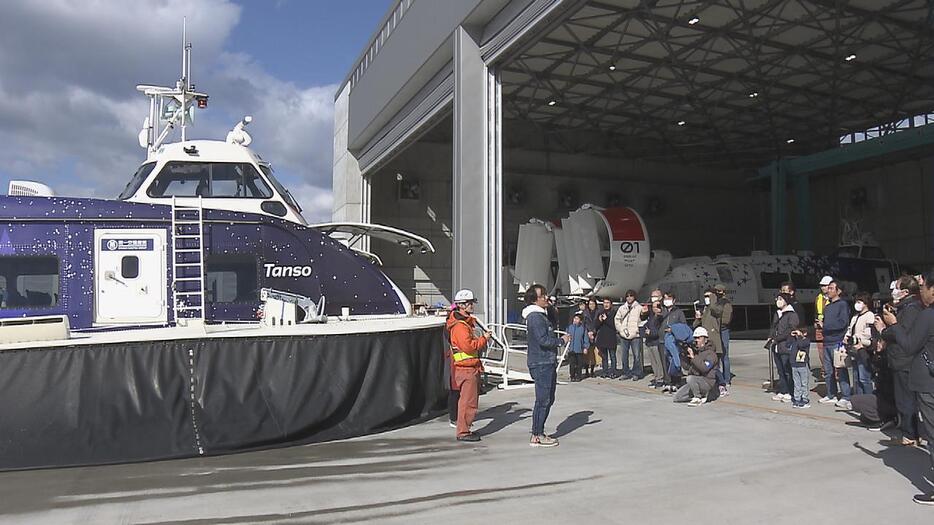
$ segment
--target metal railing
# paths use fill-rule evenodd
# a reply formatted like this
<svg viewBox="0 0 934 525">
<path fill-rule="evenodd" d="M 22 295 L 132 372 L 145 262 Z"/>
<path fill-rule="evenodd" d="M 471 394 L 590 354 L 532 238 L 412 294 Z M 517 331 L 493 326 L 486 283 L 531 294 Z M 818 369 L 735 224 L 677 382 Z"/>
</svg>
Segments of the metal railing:
<svg viewBox="0 0 934 525">
<path fill-rule="evenodd" d="M 480 323 L 481 328 L 488 330 L 492 333 L 492 340 L 488 342 L 486 352 L 481 358 L 486 373 L 501 377 L 502 381 L 498 388 L 505 389 L 530 386 L 534 381 L 526 366 L 527 347 L 526 325 L 513 323 L 499 324 L 492 323 L 486 325 Z M 556 368 L 560 369 L 566 357 L 570 344 L 566 342 L 558 353 Z M 554 331 L 560 336 L 566 333 L 562 331 Z"/>
</svg>

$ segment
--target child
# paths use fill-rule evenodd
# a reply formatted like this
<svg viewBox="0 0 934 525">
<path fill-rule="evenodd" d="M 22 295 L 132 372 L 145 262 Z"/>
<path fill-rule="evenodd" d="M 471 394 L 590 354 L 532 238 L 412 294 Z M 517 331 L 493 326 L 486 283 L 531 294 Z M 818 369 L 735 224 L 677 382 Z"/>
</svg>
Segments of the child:
<svg viewBox="0 0 934 525">
<path fill-rule="evenodd" d="M 810 408 L 809 399 L 809 379 L 811 373 L 809 355 L 810 341 L 807 335 L 807 327 L 802 324 L 799 328 L 791 333 L 792 337 L 788 342 L 790 352 L 793 382 L 794 383 L 792 398 L 793 408 Z"/>
<path fill-rule="evenodd" d="M 583 316 L 579 313 L 575 313 L 573 317 L 572 324 L 568 326 L 566 330 L 570 337 L 569 350 L 568 357 L 570 369 L 570 380 L 573 382 L 578 382 L 582 380 L 581 365 L 583 360 L 584 354 L 590 345 L 590 338 L 585 327 L 582 322 Z"/>
</svg>

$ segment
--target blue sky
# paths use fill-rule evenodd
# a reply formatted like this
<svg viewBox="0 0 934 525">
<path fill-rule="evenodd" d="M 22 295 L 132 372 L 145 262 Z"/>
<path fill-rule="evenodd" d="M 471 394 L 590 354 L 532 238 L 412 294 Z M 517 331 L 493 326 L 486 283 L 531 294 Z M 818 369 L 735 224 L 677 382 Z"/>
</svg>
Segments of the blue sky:
<svg viewBox="0 0 934 525">
<path fill-rule="evenodd" d="M 37 180 L 49 184 L 60 195 L 111 198 L 118 194 L 145 155 L 135 138 L 148 111 L 147 100 L 133 89 L 139 82 L 172 85 L 178 76 L 182 16 L 186 16 L 193 49 L 192 75 L 198 89 L 212 96 L 208 109 L 199 113 L 189 137 L 220 139 L 244 114 L 254 115 L 252 148 L 272 162 L 280 176 L 306 210 L 308 220 L 323 221 L 330 219 L 334 93 L 394 0 L 95 0 L 92 10 L 83 2 L 47 0 L 32 2 L 0 2 L 0 191 L 4 191 L 9 179 Z"/>
</svg>

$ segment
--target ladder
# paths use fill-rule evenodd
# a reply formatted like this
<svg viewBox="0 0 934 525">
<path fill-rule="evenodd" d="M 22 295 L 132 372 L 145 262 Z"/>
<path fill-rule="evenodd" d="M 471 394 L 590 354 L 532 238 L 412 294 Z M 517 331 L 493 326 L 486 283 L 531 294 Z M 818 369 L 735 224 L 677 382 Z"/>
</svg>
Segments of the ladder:
<svg viewBox="0 0 934 525">
<path fill-rule="evenodd" d="M 172 279 L 173 302 L 176 324 L 180 326 L 203 325 L 205 318 L 205 286 L 204 247 L 203 243 L 204 231 L 202 198 L 198 196 L 196 205 L 182 204 L 172 197 L 172 224 L 171 239 L 173 252 Z"/>
</svg>

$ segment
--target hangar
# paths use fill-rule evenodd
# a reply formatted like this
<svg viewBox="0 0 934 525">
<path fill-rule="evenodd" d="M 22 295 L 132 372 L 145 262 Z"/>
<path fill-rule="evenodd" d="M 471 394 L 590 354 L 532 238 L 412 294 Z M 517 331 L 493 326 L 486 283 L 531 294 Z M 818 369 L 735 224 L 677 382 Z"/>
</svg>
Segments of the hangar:
<svg viewBox="0 0 934 525">
<path fill-rule="evenodd" d="M 392 5 L 336 94 L 333 183 L 335 221 L 369 221 L 404 228 L 429 238 L 438 249 L 436 254 L 383 255 L 384 269 L 417 304 L 448 300 L 456 289 L 469 286 L 481 295 L 480 316 L 500 323 L 518 308 L 508 267 L 514 263 L 518 226 L 531 218 L 554 219 L 584 203 L 631 207 L 643 215 L 654 245 L 682 256 L 748 253 L 752 250 L 830 252 L 839 242 L 842 219 L 861 221 L 892 259 L 917 267 L 934 263 L 934 3 L 930 0 L 398 0 Z"/>
</svg>

